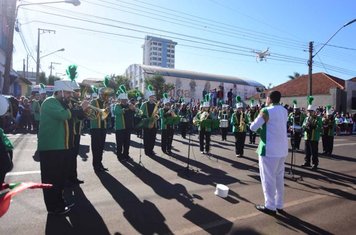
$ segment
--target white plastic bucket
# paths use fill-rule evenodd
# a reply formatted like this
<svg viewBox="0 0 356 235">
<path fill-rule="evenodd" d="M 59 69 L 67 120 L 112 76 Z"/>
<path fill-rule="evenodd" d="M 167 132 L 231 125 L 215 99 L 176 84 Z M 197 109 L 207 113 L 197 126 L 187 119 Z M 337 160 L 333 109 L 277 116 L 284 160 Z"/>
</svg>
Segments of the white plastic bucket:
<svg viewBox="0 0 356 235">
<path fill-rule="evenodd" d="M 225 185 L 221 184 L 217 184 L 216 187 L 216 189 L 214 194 L 223 198 L 224 198 L 228 196 L 229 188 Z"/>
</svg>

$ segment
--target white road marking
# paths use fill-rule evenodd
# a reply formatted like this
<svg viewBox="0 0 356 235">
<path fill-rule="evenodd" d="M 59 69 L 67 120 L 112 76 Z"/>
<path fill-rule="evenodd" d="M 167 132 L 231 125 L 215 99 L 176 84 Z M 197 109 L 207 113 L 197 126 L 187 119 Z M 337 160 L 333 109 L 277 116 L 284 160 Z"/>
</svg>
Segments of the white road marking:
<svg viewBox="0 0 356 235">
<path fill-rule="evenodd" d="M 35 174 L 39 174 L 42 172 L 40 171 L 23 171 L 19 172 L 10 172 L 5 175 L 10 176 L 17 176 L 22 175 Z"/>
<path fill-rule="evenodd" d="M 355 145 L 356 147 L 356 143 L 344 143 L 340 144 L 334 144 L 334 147 L 344 146 L 348 146 L 351 145 L 349 146 Z"/>
</svg>

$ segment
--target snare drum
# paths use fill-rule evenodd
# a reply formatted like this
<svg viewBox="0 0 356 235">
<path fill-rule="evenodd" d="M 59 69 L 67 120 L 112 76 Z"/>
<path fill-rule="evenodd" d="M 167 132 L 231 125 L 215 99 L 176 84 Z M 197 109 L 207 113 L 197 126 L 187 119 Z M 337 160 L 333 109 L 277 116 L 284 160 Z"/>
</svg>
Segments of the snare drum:
<svg viewBox="0 0 356 235">
<path fill-rule="evenodd" d="M 228 120 L 224 119 L 220 120 L 220 122 L 219 127 L 222 128 L 228 128 L 229 122 L 228 124 Z"/>
<path fill-rule="evenodd" d="M 294 130 L 296 132 L 302 132 L 302 127 L 298 125 L 295 125 L 291 126 L 292 130 Z"/>
</svg>

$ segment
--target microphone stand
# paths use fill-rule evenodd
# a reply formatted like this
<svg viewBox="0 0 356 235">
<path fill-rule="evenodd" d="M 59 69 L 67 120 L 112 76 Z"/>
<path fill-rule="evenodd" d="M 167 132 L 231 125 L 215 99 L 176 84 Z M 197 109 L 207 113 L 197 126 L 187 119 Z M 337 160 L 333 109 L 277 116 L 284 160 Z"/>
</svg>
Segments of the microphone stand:
<svg viewBox="0 0 356 235">
<path fill-rule="evenodd" d="M 290 169 L 288 173 L 291 177 L 292 180 L 296 181 L 300 180 L 303 181 L 303 180 L 302 176 L 296 177 L 293 171 L 294 159 L 294 150 L 296 145 L 295 140 L 296 142 L 295 137 L 296 133 L 295 132 L 295 111 L 293 111 L 293 117 L 291 137 L 292 143 L 291 158 Z"/>
</svg>

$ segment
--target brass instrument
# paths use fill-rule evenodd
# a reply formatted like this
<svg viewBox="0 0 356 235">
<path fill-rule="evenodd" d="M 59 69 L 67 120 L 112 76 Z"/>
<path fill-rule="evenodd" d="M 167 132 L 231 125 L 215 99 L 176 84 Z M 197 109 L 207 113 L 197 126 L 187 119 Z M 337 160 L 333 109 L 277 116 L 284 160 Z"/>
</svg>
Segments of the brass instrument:
<svg viewBox="0 0 356 235">
<path fill-rule="evenodd" d="M 86 115 L 88 119 L 93 120 L 97 119 L 99 115 L 102 120 L 106 119 L 109 115 L 109 109 L 107 108 L 102 109 L 94 106 L 90 104 L 89 103 L 88 108 L 85 112 L 85 116 Z M 75 104 L 81 104 L 81 102 L 73 98 L 69 99 Z"/>
<path fill-rule="evenodd" d="M 244 114 L 242 111 L 240 114 L 240 120 L 239 131 L 242 132 L 243 132 L 245 125 Z"/>
<path fill-rule="evenodd" d="M 154 109 L 152 113 L 150 123 L 149 122 L 149 127 L 150 129 L 153 128 L 155 123 L 159 118 L 158 114 L 157 114 L 160 102 L 156 102 Z"/>
</svg>

